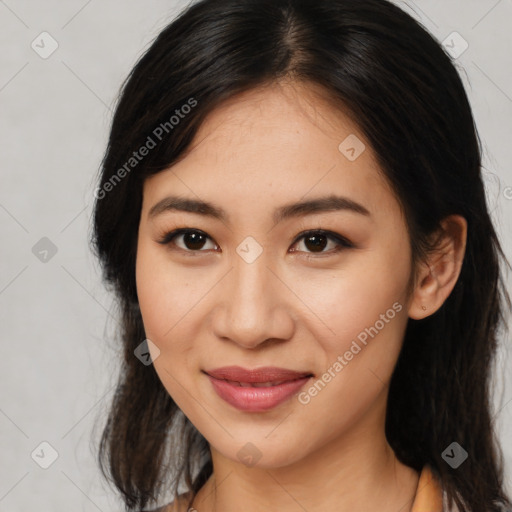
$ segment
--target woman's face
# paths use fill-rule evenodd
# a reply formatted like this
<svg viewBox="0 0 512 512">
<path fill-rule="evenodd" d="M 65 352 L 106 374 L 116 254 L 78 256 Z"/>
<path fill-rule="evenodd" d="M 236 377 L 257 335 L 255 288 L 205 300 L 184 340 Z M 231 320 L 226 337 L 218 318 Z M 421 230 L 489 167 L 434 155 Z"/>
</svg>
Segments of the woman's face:
<svg viewBox="0 0 512 512">
<path fill-rule="evenodd" d="M 198 132 L 191 152 L 173 167 L 148 178 L 145 182 L 137 251 L 136 276 L 140 308 L 156 371 L 172 398 L 210 444 L 212 450 L 229 460 L 246 463 L 248 454 L 261 467 L 280 467 L 336 446 L 349 446 L 358 435 L 383 437 L 387 387 L 401 347 L 408 316 L 407 286 L 412 272 L 409 239 L 397 200 L 381 175 L 372 150 L 354 123 L 313 94 L 313 90 L 297 84 L 250 91 L 224 104 L 210 115 Z M 234 365 L 249 369 L 271 366 L 313 374 L 290 396 L 276 405 L 264 399 L 239 398 L 239 394 L 262 394 L 266 391 L 227 387 L 244 404 L 235 405 L 218 395 L 207 371 Z M 193 212 L 171 206 L 170 196 L 209 204 L 225 215 L 221 220 L 205 207 Z M 160 243 L 167 233 L 182 227 L 191 232 L 167 238 L 167 244 Z M 328 196 L 337 197 L 330 209 L 316 208 Z M 310 203 L 310 207 L 288 208 L 295 203 Z"/>
</svg>

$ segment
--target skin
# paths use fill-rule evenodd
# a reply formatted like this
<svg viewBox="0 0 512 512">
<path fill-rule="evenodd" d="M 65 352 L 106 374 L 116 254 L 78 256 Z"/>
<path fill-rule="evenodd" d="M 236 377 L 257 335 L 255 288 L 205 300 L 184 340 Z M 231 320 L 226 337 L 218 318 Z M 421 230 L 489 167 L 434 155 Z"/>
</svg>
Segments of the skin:
<svg viewBox="0 0 512 512">
<path fill-rule="evenodd" d="M 336 510 L 342 512 L 377 510 L 384 512 L 410 511 L 418 482 L 418 473 L 397 460 L 385 437 L 384 428 L 389 382 L 401 347 L 408 318 L 422 318 L 435 312 L 449 295 L 459 275 L 466 239 L 465 219 L 455 215 L 444 221 L 439 252 L 413 270 L 407 228 L 398 201 L 381 173 L 372 150 L 356 124 L 321 98 L 313 85 L 285 82 L 247 92 L 219 106 L 203 123 L 187 155 L 175 165 L 145 180 L 135 269 L 137 289 L 146 334 L 160 352 L 150 346 L 156 372 L 173 399 L 210 444 L 215 472 L 199 492 L 193 505 L 198 512 Z M 365 328 L 371 327 L 397 302 L 402 308 L 362 348 L 306 405 L 294 397 L 267 412 L 242 412 L 220 399 L 201 370 L 234 364 L 250 368 L 270 365 L 315 373 L 315 382 L 351 345 Z M 366 207 L 369 216 L 346 210 L 317 213 L 273 223 L 272 211 L 282 205 L 332 194 L 342 195 Z M 169 194 L 212 202 L 226 210 L 230 220 L 225 222 L 190 212 L 167 211 L 150 218 L 150 208 Z M 299 233 L 320 228 L 342 235 L 354 245 L 335 253 L 336 241 L 327 238 L 318 253 Z M 189 244 L 180 234 L 167 245 L 157 243 L 167 231 L 185 227 L 206 233 L 203 246 Z M 367 146 L 355 161 L 349 161 L 337 146 L 352 133 Z M 235 250 L 250 235 L 263 248 L 259 257 L 249 264 Z M 237 454 L 249 441 L 257 447 L 261 457 L 253 467 L 245 465 Z M 416 276 L 414 290 L 408 295 L 406 286 Z"/>
</svg>

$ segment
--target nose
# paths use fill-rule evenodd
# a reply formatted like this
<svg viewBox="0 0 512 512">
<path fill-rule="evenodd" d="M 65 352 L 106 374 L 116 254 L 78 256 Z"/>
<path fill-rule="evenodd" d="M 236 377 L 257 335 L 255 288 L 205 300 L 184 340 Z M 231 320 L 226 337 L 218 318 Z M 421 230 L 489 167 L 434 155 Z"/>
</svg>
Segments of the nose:
<svg viewBox="0 0 512 512">
<path fill-rule="evenodd" d="M 221 339 L 228 339 L 242 347 L 249 349 L 257 348 L 266 342 L 290 339 L 293 335 L 294 323 L 291 313 L 293 293 L 279 277 L 275 271 L 268 266 L 268 261 L 264 252 L 254 261 L 249 263 L 236 255 L 232 269 L 224 279 L 222 286 L 218 287 L 213 322 L 214 333 Z"/>
</svg>

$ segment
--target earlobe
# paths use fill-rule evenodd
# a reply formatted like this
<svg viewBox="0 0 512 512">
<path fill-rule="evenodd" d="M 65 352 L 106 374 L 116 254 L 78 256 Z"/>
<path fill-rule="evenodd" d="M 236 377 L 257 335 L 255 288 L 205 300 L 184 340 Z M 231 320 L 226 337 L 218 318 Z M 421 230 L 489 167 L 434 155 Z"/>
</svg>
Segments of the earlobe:
<svg viewBox="0 0 512 512">
<path fill-rule="evenodd" d="M 410 318 L 419 320 L 433 314 L 441 307 L 452 291 L 460 274 L 465 253 L 467 233 L 467 222 L 465 218 L 459 215 L 451 215 L 441 221 L 436 245 L 428 257 L 428 261 L 419 264 L 417 281 L 411 297 L 408 313 Z"/>
</svg>

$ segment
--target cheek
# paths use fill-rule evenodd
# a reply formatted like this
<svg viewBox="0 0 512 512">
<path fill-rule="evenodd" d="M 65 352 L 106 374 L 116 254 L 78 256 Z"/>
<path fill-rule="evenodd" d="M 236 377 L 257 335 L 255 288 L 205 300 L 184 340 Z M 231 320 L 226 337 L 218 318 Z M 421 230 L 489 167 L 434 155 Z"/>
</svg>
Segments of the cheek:
<svg viewBox="0 0 512 512">
<path fill-rule="evenodd" d="M 155 367 L 159 373 L 163 364 L 174 373 L 186 373 L 188 368 L 194 365 L 192 358 L 194 346 L 191 340 L 200 339 L 202 322 L 198 321 L 205 313 L 205 295 L 215 284 L 218 279 L 207 267 L 203 269 L 197 267 L 192 270 L 173 265 L 166 254 L 160 247 L 154 248 L 150 242 L 140 242 L 137 253 L 136 268 L 136 283 L 139 302 L 146 337 L 155 343 L 164 357 L 159 357 L 155 362 Z"/>
<path fill-rule="evenodd" d="M 159 247 L 154 247 L 151 241 L 144 239 L 139 242 L 136 263 L 136 279 L 137 293 L 147 336 L 153 335 L 157 339 L 162 340 L 176 322 L 179 317 L 183 315 L 189 301 L 189 284 L 177 270 L 171 267 L 164 251 Z"/>
<path fill-rule="evenodd" d="M 136 263 L 136 279 L 137 293 L 145 330 L 148 338 L 153 339 L 160 346 L 166 335 L 175 323 L 174 317 L 179 311 L 180 305 L 175 294 L 168 292 L 182 286 L 175 272 L 168 272 L 159 252 L 154 250 L 148 242 L 139 242 Z"/>
<path fill-rule="evenodd" d="M 296 293 L 314 315 L 307 314 L 304 318 L 311 318 L 309 329 L 313 331 L 318 341 L 322 343 L 325 352 L 332 358 L 334 354 L 342 353 L 349 349 L 353 340 L 359 339 L 363 344 L 366 339 L 372 339 L 368 330 L 375 335 L 375 327 L 381 338 L 388 338 L 396 343 L 401 341 L 403 328 L 407 320 L 405 313 L 406 307 L 406 289 L 410 271 L 407 247 L 400 246 L 395 250 L 369 250 L 354 257 L 341 269 L 321 275 L 312 276 L 297 283 Z"/>
<path fill-rule="evenodd" d="M 192 349 L 189 341 L 191 325 L 193 305 L 198 301 L 183 274 L 171 268 L 168 261 L 164 261 L 160 251 L 156 251 L 147 243 L 140 242 L 138 248 L 136 264 L 136 283 L 139 302 L 146 337 L 158 347 L 158 353 L 150 349 L 154 368 L 167 391 L 180 408 L 186 411 L 190 396 L 184 389 L 190 389 L 189 380 L 194 363 L 187 353 Z M 183 335 L 187 332 L 188 336 Z"/>
<path fill-rule="evenodd" d="M 333 432 L 338 430 L 341 424 L 352 421 L 365 411 L 381 393 L 392 374 L 400 351 L 407 321 L 404 287 L 407 275 L 393 274 L 379 280 L 379 271 L 370 271 L 366 266 L 367 272 L 342 279 L 338 276 L 339 284 L 330 288 L 328 293 L 318 295 L 311 307 L 322 321 L 312 320 L 309 329 L 322 349 L 320 373 L 310 388 L 306 388 L 299 399 L 302 404 L 310 404 L 316 411 L 331 410 L 332 420 L 330 424 Z"/>
</svg>

